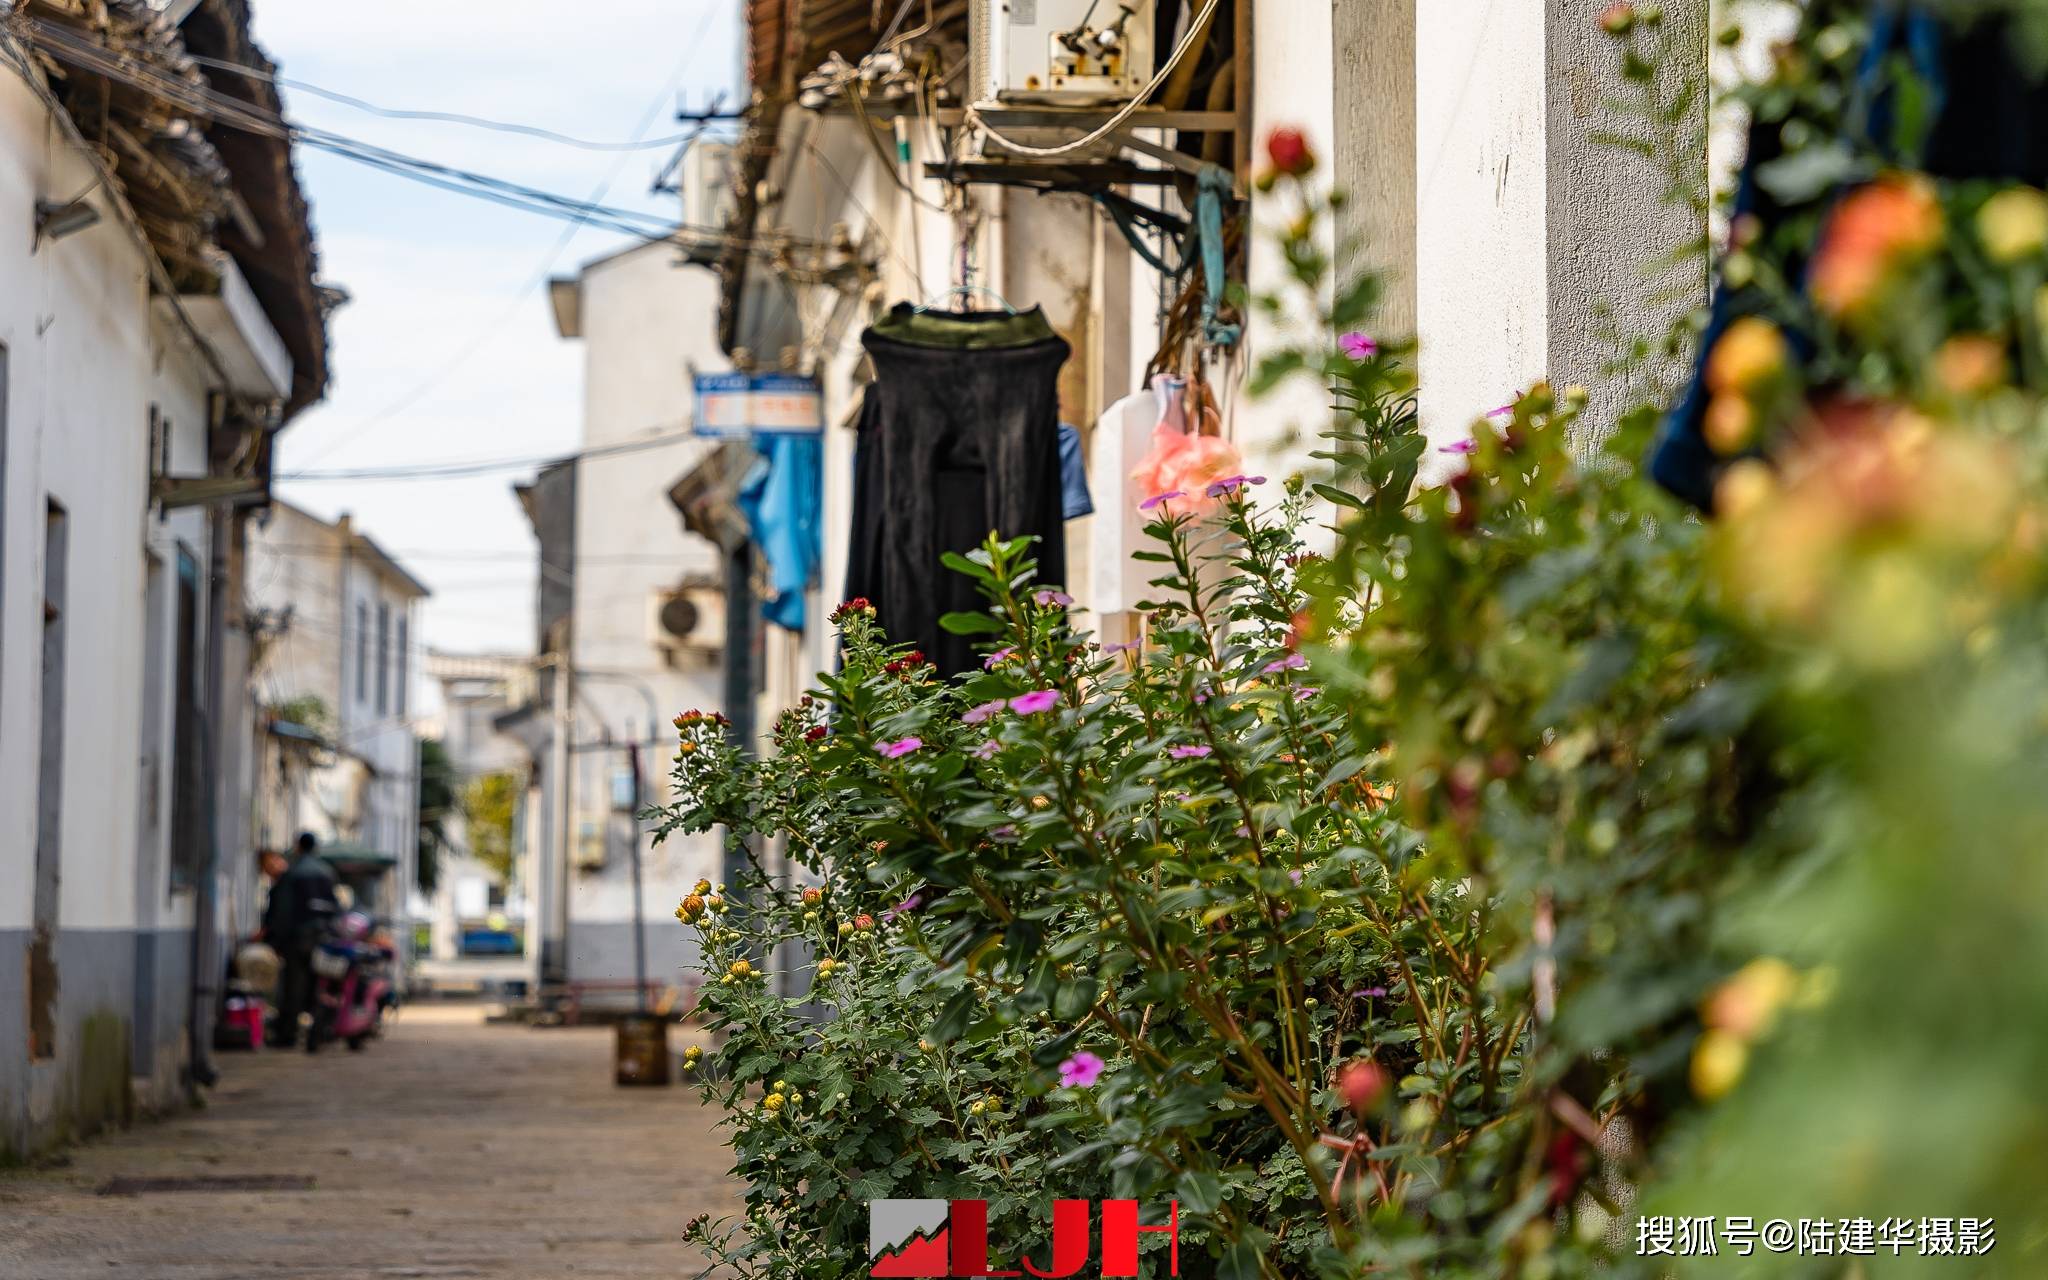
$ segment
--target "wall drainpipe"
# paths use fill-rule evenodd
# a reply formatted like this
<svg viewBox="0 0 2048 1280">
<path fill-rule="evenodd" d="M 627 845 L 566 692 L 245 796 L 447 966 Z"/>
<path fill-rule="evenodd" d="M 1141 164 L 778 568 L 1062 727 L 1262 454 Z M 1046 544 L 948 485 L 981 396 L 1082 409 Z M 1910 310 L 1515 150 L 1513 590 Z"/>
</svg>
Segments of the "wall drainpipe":
<svg viewBox="0 0 2048 1280">
<path fill-rule="evenodd" d="M 227 504 L 217 503 L 208 508 L 210 556 L 208 587 L 207 664 L 202 730 L 205 744 L 202 770 L 207 820 L 206 861 L 196 884 L 192 956 L 192 984 L 187 1026 L 190 1081 L 197 1086 L 213 1086 L 220 1077 L 212 1057 L 212 1029 L 224 963 L 217 933 L 219 871 L 222 864 L 220 808 L 220 782 L 226 725 L 222 705 L 225 687 L 229 525 L 234 516 Z"/>
</svg>

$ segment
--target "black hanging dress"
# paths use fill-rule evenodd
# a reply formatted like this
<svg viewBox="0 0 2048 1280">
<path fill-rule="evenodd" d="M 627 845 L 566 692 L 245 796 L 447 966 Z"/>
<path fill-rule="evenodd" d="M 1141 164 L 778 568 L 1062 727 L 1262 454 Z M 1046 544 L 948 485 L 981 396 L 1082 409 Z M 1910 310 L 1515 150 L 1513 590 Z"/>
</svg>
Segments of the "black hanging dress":
<svg viewBox="0 0 2048 1280">
<path fill-rule="evenodd" d="M 978 662 L 972 639 L 943 632 L 937 621 L 946 612 L 981 610 L 985 602 L 970 580 L 940 563 L 944 551 L 970 552 L 993 530 L 1004 537 L 1036 536 L 1037 581 L 1048 586 L 1065 583 L 1057 377 L 1071 350 L 1036 308 L 1026 312 L 923 312 L 901 303 L 862 336 L 876 373 L 862 405 L 845 598 L 866 597 L 891 641 L 914 643 L 946 675 L 968 670 Z"/>
</svg>

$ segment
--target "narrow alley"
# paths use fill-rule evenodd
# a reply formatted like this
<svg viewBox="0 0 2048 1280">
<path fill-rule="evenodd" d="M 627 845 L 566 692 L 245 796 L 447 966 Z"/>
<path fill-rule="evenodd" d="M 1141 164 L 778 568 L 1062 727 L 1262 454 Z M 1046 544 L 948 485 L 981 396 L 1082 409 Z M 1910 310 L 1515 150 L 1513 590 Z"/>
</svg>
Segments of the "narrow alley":
<svg viewBox="0 0 2048 1280">
<path fill-rule="evenodd" d="M 207 1107 L 71 1149 L 55 1168 L 0 1176 L 0 1275 L 13 1280 L 59 1280 L 126 1275 L 161 1280 L 488 1276 L 505 1280 L 693 1275 L 703 1264 L 695 1250 L 678 1242 L 683 1224 L 697 1213 L 725 1214 L 737 1206 L 712 1128 L 716 1113 L 699 1105 L 694 1088 L 620 1089 L 612 1081 L 612 1033 L 606 1027 L 539 1029 L 486 1023 L 478 1006 L 408 1007 L 386 1037 L 362 1052 L 268 1053 L 242 1057 Z M 240 1190 L 202 1179 L 247 1179 Z"/>
</svg>

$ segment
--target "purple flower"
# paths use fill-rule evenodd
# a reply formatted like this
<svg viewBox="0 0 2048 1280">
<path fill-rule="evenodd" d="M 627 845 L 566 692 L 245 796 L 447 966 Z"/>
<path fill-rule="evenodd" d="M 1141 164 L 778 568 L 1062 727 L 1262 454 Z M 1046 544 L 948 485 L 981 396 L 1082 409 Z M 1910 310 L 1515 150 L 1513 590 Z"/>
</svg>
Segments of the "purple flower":
<svg viewBox="0 0 2048 1280">
<path fill-rule="evenodd" d="M 1303 874 L 1301 870 L 1297 869 L 1293 869 L 1288 872 L 1289 879 L 1293 885 L 1298 886 L 1303 882 Z"/>
<path fill-rule="evenodd" d="M 984 660 L 984 669 L 991 669 L 1007 660 L 1016 656 L 1016 650 L 1012 647 L 1006 647 L 989 654 Z"/>
<path fill-rule="evenodd" d="M 1049 688 L 1025 693 L 1009 700 L 1010 709 L 1020 715 L 1029 715 L 1041 713 L 1054 707 L 1058 700 L 1058 692 Z"/>
<path fill-rule="evenodd" d="M 1387 994 L 1387 989 L 1381 986 L 1356 989 L 1349 994 L 1354 998 L 1384 998 Z"/>
<path fill-rule="evenodd" d="M 1060 1082 L 1063 1086 L 1084 1088 L 1092 1086 L 1100 1077 L 1106 1066 L 1104 1060 L 1091 1052 L 1083 1050 L 1071 1056 L 1059 1065 Z"/>
<path fill-rule="evenodd" d="M 1138 639 L 1125 642 L 1111 643 L 1102 645 L 1102 652 L 1109 654 L 1123 653 L 1137 649 L 1141 643 Z"/>
<path fill-rule="evenodd" d="M 993 739 L 988 739 L 970 753 L 977 758 L 984 761 L 993 757 L 1000 749 L 998 742 Z"/>
<path fill-rule="evenodd" d="M 1313 686 L 1301 686 L 1296 689 L 1295 696 L 1297 701 L 1304 701 L 1314 696 L 1320 692 L 1320 688 Z"/>
<path fill-rule="evenodd" d="M 919 750 L 924 745 L 920 737 L 911 736 L 892 742 L 879 742 L 875 748 L 885 758 L 896 759 Z"/>
<path fill-rule="evenodd" d="M 1262 476 L 1253 476 L 1235 475 L 1220 479 L 1209 485 L 1206 491 L 1208 497 L 1218 498 L 1234 492 L 1248 485 L 1263 485 L 1267 479 Z"/>
<path fill-rule="evenodd" d="M 1169 751 L 1169 756 L 1175 759 L 1194 759 L 1205 758 L 1213 754 L 1213 748 L 1206 745 L 1182 745 L 1173 747 Z"/>
<path fill-rule="evenodd" d="M 1003 824 L 991 830 L 990 834 L 992 838 L 1003 840 L 1011 840 L 1016 838 L 1018 834 L 1017 828 L 1011 824 Z"/>
<path fill-rule="evenodd" d="M 1440 447 L 1437 451 L 1441 453 L 1463 455 L 1475 452 L 1477 447 L 1476 441 L 1468 437 Z"/>
<path fill-rule="evenodd" d="M 1005 699 L 997 699 L 976 706 L 963 713 L 962 719 L 964 723 L 973 724 L 981 723 L 1002 710 L 1007 704 Z"/>
<path fill-rule="evenodd" d="M 1378 353 L 1379 345 L 1375 339 L 1365 333 L 1355 331 L 1341 335 L 1338 345 L 1343 354 L 1352 360 L 1361 361 L 1369 359 Z"/>
<path fill-rule="evenodd" d="M 884 910 L 881 917 L 885 921 L 891 921 L 899 916 L 916 910 L 923 903 L 922 895 L 918 893 L 913 893 L 893 907 Z"/>
<path fill-rule="evenodd" d="M 1035 603 L 1042 607 L 1049 606 L 1067 607 L 1073 605 L 1073 598 L 1062 591 L 1054 589 L 1041 589 L 1034 593 L 1033 599 Z"/>
<path fill-rule="evenodd" d="M 1150 511 L 1171 500 L 1186 496 L 1184 492 L 1179 490 L 1172 490 L 1149 497 L 1139 504 L 1139 510 L 1144 511 Z"/>
<path fill-rule="evenodd" d="M 1513 413 L 1516 407 L 1517 402 L 1511 402 L 1488 411 L 1485 416 L 1490 418 Z"/>
<path fill-rule="evenodd" d="M 1294 653 L 1265 665 L 1262 669 L 1263 674 L 1276 674 L 1283 671 L 1303 669 L 1308 666 L 1308 660 L 1300 654 Z"/>
</svg>

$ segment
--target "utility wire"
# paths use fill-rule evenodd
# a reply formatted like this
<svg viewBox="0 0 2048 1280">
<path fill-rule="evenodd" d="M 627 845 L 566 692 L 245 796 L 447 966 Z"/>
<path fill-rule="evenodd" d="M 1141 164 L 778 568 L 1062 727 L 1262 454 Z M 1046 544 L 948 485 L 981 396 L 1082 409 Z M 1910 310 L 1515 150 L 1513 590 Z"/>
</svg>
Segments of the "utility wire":
<svg viewBox="0 0 2048 1280">
<path fill-rule="evenodd" d="M 470 459 L 409 465 L 278 473 L 279 482 L 305 483 L 350 480 L 439 480 L 463 478 L 510 470 L 526 470 L 566 463 L 593 460 L 661 448 L 697 437 L 693 431 L 685 429 L 605 446 L 599 446 L 565 454 Z"/>
<path fill-rule="evenodd" d="M 590 220 L 586 215 L 569 221 L 541 261 L 516 294 L 490 323 L 480 327 L 455 353 L 402 395 L 337 437 L 306 460 L 309 464 L 328 456 L 343 445 L 361 440 L 370 430 L 404 413 L 464 365 L 496 337 L 549 277 L 557 261 Z M 659 116 L 669 90 L 693 62 L 716 10 L 710 8 L 686 47 L 686 51 L 666 79 L 659 95 L 635 127 L 634 139 L 643 137 Z M 629 157 L 622 155 L 589 197 L 592 203 L 604 200 Z"/>
<path fill-rule="evenodd" d="M 721 228 L 684 224 L 656 213 L 602 205 L 389 149 L 331 131 L 291 123 L 239 99 L 170 75 L 147 63 L 76 36 L 62 28 L 27 19 L 33 48 L 58 60 L 142 90 L 174 106 L 231 128 L 294 142 L 429 185 L 546 216 L 581 220 L 650 242 L 669 240 L 728 246 L 775 253 L 796 249 L 821 250 L 824 246 L 785 239 L 771 240 L 731 235 Z"/>
<path fill-rule="evenodd" d="M 240 63 L 187 53 L 188 60 L 203 66 L 234 72 L 250 79 L 264 81 L 390 119 L 451 123 L 536 138 L 590 151 L 638 152 L 674 146 L 694 139 L 699 131 L 649 139 L 639 136 L 626 141 L 613 142 L 580 138 L 537 126 L 494 120 L 462 113 L 384 107 L 358 97 Z M 716 10 L 707 10 L 707 20 L 687 45 L 694 55 Z"/>
</svg>

